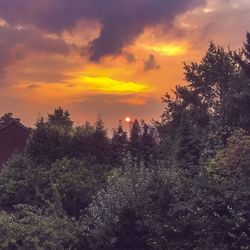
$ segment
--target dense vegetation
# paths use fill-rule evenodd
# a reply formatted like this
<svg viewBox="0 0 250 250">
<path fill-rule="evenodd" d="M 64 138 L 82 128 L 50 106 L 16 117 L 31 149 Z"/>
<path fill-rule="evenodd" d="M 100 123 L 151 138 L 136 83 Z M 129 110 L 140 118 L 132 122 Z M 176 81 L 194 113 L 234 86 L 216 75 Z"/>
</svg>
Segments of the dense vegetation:
<svg viewBox="0 0 250 250">
<path fill-rule="evenodd" d="M 129 138 L 120 125 L 114 132 L 112 138 L 108 138 L 103 122 L 99 118 L 95 125 L 87 123 L 75 128 L 68 112 L 58 108 L 45 119 L 40 119 L 33 130 L 24 152 L 20 155 L 16 155 L 6 163 L 0 175 L 0 249 L 107 249 L 136 250 L 153 249 L 158 250 L 201 249 L 205 250 L 250 249 L 250 34 L 247 34 L 247 41 L 239 52 L 226 51 L 212 42 L 200 63 L 184 64 L 185 85 L 178 86 L 172 95 L 166 94 L 163 100 L 165 107 L 161 122 L 156 123 L 161 136 L 159 145 L 148 131 L 148 125 L 134 121 Z M 12 114 L 7 114 L 0 119 L 1 126 L 13 119 Z"/>
</svg>

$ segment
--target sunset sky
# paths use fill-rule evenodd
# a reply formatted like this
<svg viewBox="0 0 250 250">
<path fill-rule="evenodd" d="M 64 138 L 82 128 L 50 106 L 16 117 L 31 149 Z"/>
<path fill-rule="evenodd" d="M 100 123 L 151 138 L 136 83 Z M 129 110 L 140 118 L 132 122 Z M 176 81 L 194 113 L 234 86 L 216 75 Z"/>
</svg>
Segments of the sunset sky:
<svg viewBox="0 0 250 250">
<path fill-rule="evenodd" d="M 250 30 L 250 0 L 0 0 L 0 113 L 13 112 L 15 116 L 20 117 L 25 125 L 32 126 L 38 117 L 45 116 L 56 107 L 61 106 L 69 110 L 76 125 L 87 121 L 94 122 L 100 112 L 106 125 L 110 129 L 117 126 L 119 119 L 123 119 L 128 116 L 149 121 L 153 118 L 158 119 L 163 110 L 161 99 L 165 92 L 173 89 L 176 84 L 184 84 L 182 62 L 199 61 L 206 50 L 210 39 L 221 45 L 235 49 L 241 47 L 246 31 Z"/>
</svg>

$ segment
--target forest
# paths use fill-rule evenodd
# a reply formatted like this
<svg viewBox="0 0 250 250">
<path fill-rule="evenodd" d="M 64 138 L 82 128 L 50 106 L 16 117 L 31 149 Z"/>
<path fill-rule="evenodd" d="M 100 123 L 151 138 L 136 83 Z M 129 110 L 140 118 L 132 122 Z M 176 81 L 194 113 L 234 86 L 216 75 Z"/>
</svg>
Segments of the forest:
<svg viewBox="0 0 250 250">
<path fill-rule="evenodd" d="M 184 63 L 184 72 L 185 84 L 178 85 L 172 93 L 166 93 L 162 99 L 165 106 L 160 121 L 153 121 L 160 134 L 160 143 L 156 142 L 150 133 L 148 124 L 135 120 L 129 134 L 124 131 L 121 125 L 114 129 L 112 137 L 108 137 L 103 120 L 99 119 L 94 125 L 87 122 L 80 126 L 75 126 L 68 111 L 58 108 L 52 113 L 36 122 L 23 153 L 15 155 L 8 160 L 0 174 L 0 249 L 6 250 L 25 249 L 56 249 L 145 250 L 149 249 L 156 250 L 201 250 L 250 250 L 250 36 L 248 32 L 243 47 L 236 51 L 223 48 L 212 41 L 200 62 Z M 5 117 L 1 117 L 0 124 L 4 123 Z"/>
</svg>

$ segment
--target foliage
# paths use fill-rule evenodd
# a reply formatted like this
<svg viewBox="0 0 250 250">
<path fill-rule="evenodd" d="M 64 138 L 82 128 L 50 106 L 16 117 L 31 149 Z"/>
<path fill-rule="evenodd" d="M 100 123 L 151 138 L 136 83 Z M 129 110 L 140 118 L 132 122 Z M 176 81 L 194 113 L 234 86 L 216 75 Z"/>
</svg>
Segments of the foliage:
<svg viewBox="0 0 250 250">
<path fill-rule="evenodd" d="M 75 249 L 83 243 L 78 240 L 78 225 L 77 221 L 68 218 L 64 216 L 60 217 L 55 214 L 44 214 L 39 210 L 31 207 L 19 206 L 15 214 L 9 214 L 5 212 L 0 212 L 0 248 L 4 250 L 15 249 L 35 249 L 39 250 L 46 249 Z"/>
<path fill-rule="evenodd" d="M 151 133 L 150 126 L 144 122 L 133 121 L 129 139 L 120 125 L 109 139 L 103 121 L 99 118 L 95 124 L 86 123 L 75 128 L 68 112 L 59 107 L 45 119 L 38 121 L 27 144 L 25 152 L 21 155 L 16 155 L 9 160 L 0 174 L 0 249 L 75 249 L 128 250 L 153 249 L 158 250 L 169 249 L 173 250 L 188 249 L 242 250 L 249 249 L 250 243 L 250 108 L 249 48 L 250 34 L 247 35 L 242 54 L 226 51 L 212 42 L 200 63 L 184 64 L 186 85 L 176 87 L 173 98 L 167 93 L 163 99 L 166 107 L 162 117 L 162 122 L 157 123 L 161 138 L 161 144 L 157 145 Z M 14 118 L 11 113 L 0 118 L 0 126 Z"/>
<path fill-rule="evenodd" d="M 141 138 L 141 150 L 142 162 L 148 167 L 156 162 L 157 156 L 157 146 L 156 142 L 151 133 L 149 125 L 144 122 L 142 123 L 143 127 L 143 132 Z"/>
<path fill-rule="evenodd" d="M 70 148 L 70 157 L 81 159 L 86 159 L 94 164 L 99 164 L 106 165 L 111 162 L 110 141 L 106 133 L 102 120 L 98 120 L 94 126 L 87 122 L 84 126 L 76 127 L 71 141 Z"/>
<path fill-rule="evenodd" d="M 54 113 L 48 115 L 48 124 L 61 127 L 70 128 L 68 129 L 72 128 L 73 124 L 73 122 L 70 117 L 70 115 L 68 111 L 65 111 L 60 107 L 56 109 L 55 108 Z"/>
<path fill-rule="evenodd" d="M 203 156 L 203 161 L 208 159 L 204 156 L 209 152 L 209 157 L 215 156 L 216 152 L 213 148 L 215 144 L 219 144 L 224 147 L 233 130 L 239 128 L 250 131 L 249 113 L 250 89 L 250 81 L 244 75 L 238 63 L 234 60 L 232 51 L 226 51 L 221 47 L 217 46 L 211 42 L 206 54 L 199 63 L 184 64 L 184 73 L 187 84 L 184 86 L 177 86 L 175 92 L 175 98 L 173 98 L 167 93 L 162 101 L 166 104 L 165 110 L 162 116 L 163 121 L 160 128 L 163 145 L 162 149 L 165 155 L 175 158 L 175 152 L 179 150 L 176 141 L 183 140 L 179 137 L 182 124 L 188 124 L 189 130 L 199 138 L 203 145 L 200 149 L 199 155 Z M 165 153 L 167 147 L 169 152 Z"/>
<path fill-rule="evenodd" d="M 24 203 L 30 204 L 34 201 L 36 194 L 35 186 L 44 181 L 44 175 L 43 171 L 39 177 L 40 178 L 30 178 L 27 176 L 33 175 L 29 170 L 33 171 L 35 168 L 34 162 L 27 158 L 21 155 L 17 155 L 9 160 L 5 165 L 0 175 L 0 203 L 2 207 L 10 208 L 13 205 L 22 204 L 26 204 Z"/>
<path fill-rule="evenodd" d="M 250 219 L 249 215 L 250 195 L 250 187 L 249 182 L 250 174 L 249 170 L 250 162 L 250 137 L 246 135 L 244 131 L 235 131 L 228 141 L 227 147 L 218 152 L 216 157 L 208 166 L 210 185 L 212 192 L 208 192 L 210 201 L 206 203 L 204 210 L 210 212 L 206 224 L 206 232 L 211 234 L 213 238 L 221 243 L 221 249 L 248 249 L 250 244 Z"/>
<path fill-rule="evenodd" d="M 136 118 L 135 120 L 132 124 L 132 127 L 130 133 L 129 144 L 128 148 L 131 155 L 135 164 L 136 165 L 143 164 L 147 166 L 148 166 L 156 161 L 157 148 L 157 144 L 150 131 L 150 128 L 148 124 L 146 124 L 143 120 L 140 124 Z"/>
<path fill-rule="evenodd" d="M 116 166 L 122 165 L 124 156 L 127 153 L 128 149 L 128 143 L 127 133 L 125 132 L 124 131 L 121 124 L 118 125 L 120 126 L 116 129 L 114 129 L 113 134 L 111 141 L 111 157 L 112 163 L 115 167 Z"/>
<path fill-rule="evenodd" d="M 51 166 L 51 175 L 52 183 L 55 184 L 59 194 L 61 198 L 61 202 L 64 209 L 69 216 L 79 217 L 81 212 L 87 207 L 91 200 L 92 196 L 96 193 L 98 186 L 96 179 L 91 171 L 89 166 L 84 162 L 79 161 L 74 159 L 70 160 L 65 159 L 61 161 L 58 161 Z"/>
<path fill-rule="evenodd" d="M 191 212 L 183 203 L 183 199 L 188 202 L 187 196 L 185 197 L 184 189 L 187 190 L 185 178 L 177 169 L 167 169 L 150 170 L 144 167 L 136 168 L 127 167 L 125 170 L 116 172 L 109 178 L 107 186 L 98 193 L 93 203 L 89 206 L 88 213 L 87 222 L 89 226 L 88 236 L 92 249 L 184 249 L 187 239 L 193 234 L 188 229 L 190 222 Z"/>
<path fill-rule="evenodd" d="M 248 32 L 247 31 L 246 37 L 246 41 L 242 50 L 240 50 L 240 53 L 234 53 L 234 58 L 239 64 L 242 68 L 245 74 L 249 79 L 250 77 L 250 33 Z"/>
<path fill-rule="evenodd" d="M 86 163 L 81 161 L 72 159 L 70 160 L 65 159 L 57 161 L 51 165 L 38 165 L 31 160 L 21 156 L 17 156 L 8 162 L 0 176 L 0 203 L 2 207 L 9 208 L 19 204 L 27 204 L 44 208 L 48 208 L 56 201 L 60 203 L 67 214 L 71 216 L 78 217 L 91 201 L 91 197 L 95 194 L 98 185 L 91 169 Z"/>
<path fill-rule="evenodd" d="M 32 132 L 30 137 L 27 143 L 26 150 L 27 155 L 39 163 L 50 163 L 68 156 L 70 148 L 70 143 L 72 136 L 71 130 L 67 127 L 51 124 L 50 122 L 46 122 L 42 119 L 36 123 L 36 128 Z"/>
</svg>

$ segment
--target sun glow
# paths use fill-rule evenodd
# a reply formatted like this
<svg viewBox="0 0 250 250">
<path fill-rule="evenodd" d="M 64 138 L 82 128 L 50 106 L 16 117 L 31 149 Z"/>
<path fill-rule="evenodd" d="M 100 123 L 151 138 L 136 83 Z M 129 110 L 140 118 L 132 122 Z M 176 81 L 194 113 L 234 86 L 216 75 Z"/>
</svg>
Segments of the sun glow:
<svg viewBox="0 0 250 250">
<path fill-rule="evenodd" d="M 172 44 L 161 44 L 157 45 L 142 45 L 142 47 L 146 50 L 158 53 L 162 55 L 169 56 L 175 56 L 179 55 L 184 54 L 186 50 L 183 46 L 179 46 Z"/>
<path fill-rule="evenodd" d="M 126 117 L 125 120 L 125 122 L 129 123 L 131 120 L 131 118 L 130 117 Z"/>
</svg>

